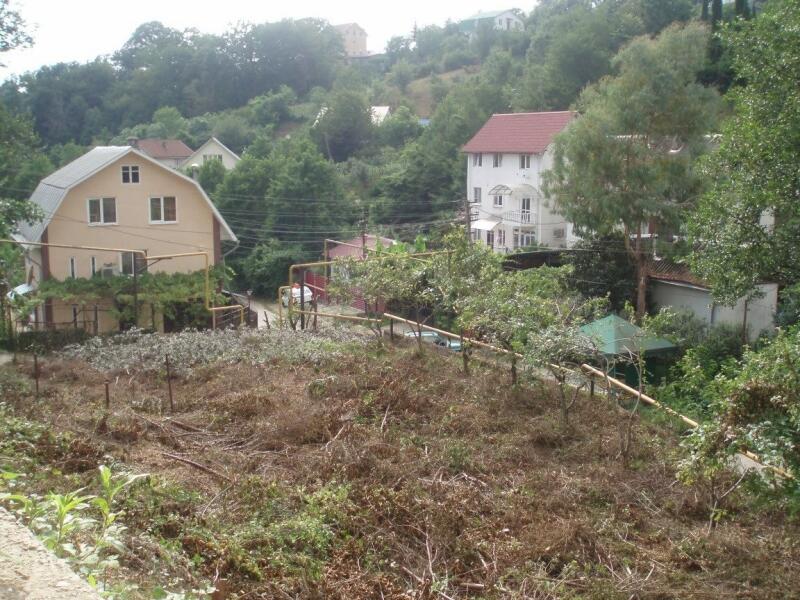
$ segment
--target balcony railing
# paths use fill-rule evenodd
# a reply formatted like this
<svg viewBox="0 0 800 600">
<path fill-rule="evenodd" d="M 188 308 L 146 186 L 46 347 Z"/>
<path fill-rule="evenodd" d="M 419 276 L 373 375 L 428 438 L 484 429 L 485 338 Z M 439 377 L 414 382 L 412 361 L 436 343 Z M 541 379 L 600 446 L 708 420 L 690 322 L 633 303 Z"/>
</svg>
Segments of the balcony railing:
<svg viewBox="0 0 800 600">
<path fill-rule="evenodd" d="M 503 221 L 510 223 L 525 225 L 535 225 L 536 223 L 534 214 L 528 210 L 516 210 L 512 211 L 505 211 L 503 214 Z"/>
</svg>

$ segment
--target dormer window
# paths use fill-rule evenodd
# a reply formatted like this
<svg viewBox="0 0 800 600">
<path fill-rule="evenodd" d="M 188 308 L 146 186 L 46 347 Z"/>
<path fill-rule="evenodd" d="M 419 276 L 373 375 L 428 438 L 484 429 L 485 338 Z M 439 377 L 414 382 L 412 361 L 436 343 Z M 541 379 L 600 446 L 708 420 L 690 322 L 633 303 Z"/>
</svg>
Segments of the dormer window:
<svg viewBox="0 0 800 600">
<path fill-rule="evenodd" d="M 122 184 L 138 184 L 140 180 L 139 171 L 139 166 L 122 166 Z"/>
</svg>

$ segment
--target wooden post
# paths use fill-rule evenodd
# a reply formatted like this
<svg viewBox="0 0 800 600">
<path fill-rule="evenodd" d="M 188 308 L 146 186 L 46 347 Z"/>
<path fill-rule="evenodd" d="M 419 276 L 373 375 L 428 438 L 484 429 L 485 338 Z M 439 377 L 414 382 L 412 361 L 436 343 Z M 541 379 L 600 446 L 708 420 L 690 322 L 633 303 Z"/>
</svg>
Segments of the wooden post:
<svg viewBox="0 0 800 600">
<path fill-rule="evenodd" d="M 110 382 L 107 378 L 104 382 L 105 394 L 105 407 L 106 411 L 108 411 L 110 407 L 110 389 L 109 391 Z"/>
<path fill-rule="evenodd" d="M 464 373 L 465 375 L 469 376 L 469 362 L 468 351 L 464 339 L 463 328 L 460 331 L 460 340 L 462 356 Z"/>
<path fill-rule="evenodd" d="M 171 371 L 169 357 L 168 355 L 165 356 L 166 372 L 168 389 L 170 410 L 172 412 L 174 412 L 174 408 L 173 395 L 171 383 Z"/>
<path fill-rule="evenodd" d="M 37 399 L 40 393 L 39 378 L 39 374 L 38 357 L 35 351 L 33 354 L 34 366 L 35 391 Z"/>
<path fill-rule="evenodd" d="M 394 320 L 390 318 L 389 323 L 390 337 L 390 341 L 394 341 Z"/>
<path fill-rule="evenodd" d="M 300 293 L 300 304 L 301 308 L 300 323 L 301 330 L 305 330 L 305 292 L 304 294 L 306 283 L 306 272 L 304 269 L 301 276 Z"/>
<path fill-rule="evenodd" d="M 590 380 L 590 397 L 594 398 L 595 392 L 595 379 L 592 377 Z"/>
</svg>

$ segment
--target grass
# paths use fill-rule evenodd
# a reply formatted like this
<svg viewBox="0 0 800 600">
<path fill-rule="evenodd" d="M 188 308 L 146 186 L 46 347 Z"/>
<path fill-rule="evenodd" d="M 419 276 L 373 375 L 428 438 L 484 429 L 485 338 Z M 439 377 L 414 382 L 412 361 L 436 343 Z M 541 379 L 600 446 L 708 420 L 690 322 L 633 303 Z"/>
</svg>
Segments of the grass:
<svg viewBox="0 0 800 600">
<path fill-rule="evenodd" d="M 431 348 L 420 358 L 412 345 L 380 346 L 376 343 L 349 346 L 329 360 L 282 360 L 270 352 L 266 361 L 210 362 L 196 365 L 173 381 L 177 414 L 165 414 L 166 382 L 127 363 L 125 369 L 100 373 L 78 359 L 43 359 L 42 399 L 34 401 L 28 386 L 29 364 L 3 368 L 0 377 L 10 415 L 33 428 L 14 446 L 2 445 L 3 466 L 31 473 L 29 486 L 37 492 L 74 490 L 95 476 L 97 464 L 110 459 L 134 472 L 151 474 L 126 491 L 124 521 L 127 537 L 119 569 L 108 576 L 130 598 L 150 598 L 155 590 L 201 589 L 212 583 L 227 598 L 665 598 L 797 598 L 794 580 L 800 554 L 797 524 L 763 506 L 756 508 L 743 490 L 732 500 L 726 518 L 710 536 L 706 533 L 707 510 L 699 491 L 675 483 L 676 434 L 648 418 L 637 422 L 633 452 L 627 469 L 616 458 L 617 419 L 601 398 L 580 397 L 568 433 L 560 432 L 556 397 L 548 385 L 510 387 L 508 373 L 473 363 L 469 379 L 460 373 L 460 357 Z M 104 416 L 102 382 L 111 376 L 112 411 Z M 201 465 L 205 470 L 170 457 L 182 457 Z"/>
</svg>

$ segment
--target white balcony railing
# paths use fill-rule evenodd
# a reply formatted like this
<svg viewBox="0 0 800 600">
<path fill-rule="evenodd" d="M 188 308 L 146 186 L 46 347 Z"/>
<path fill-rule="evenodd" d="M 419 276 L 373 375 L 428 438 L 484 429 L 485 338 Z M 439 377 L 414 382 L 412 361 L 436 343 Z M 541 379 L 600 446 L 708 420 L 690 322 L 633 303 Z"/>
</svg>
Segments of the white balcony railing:
<svg viewBox="0 0 800 600">
<path fill-rule="evenodd" d="M 503 220 L 510 223 L 524 225 L 535 225 L 536 223 L 534 214 L 528 210 L 516 210 L 512 211 L 505 211 L 503 214 Z"/>
</svg>

